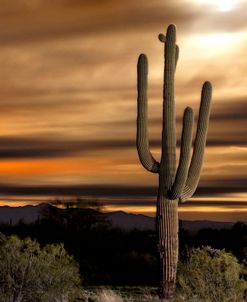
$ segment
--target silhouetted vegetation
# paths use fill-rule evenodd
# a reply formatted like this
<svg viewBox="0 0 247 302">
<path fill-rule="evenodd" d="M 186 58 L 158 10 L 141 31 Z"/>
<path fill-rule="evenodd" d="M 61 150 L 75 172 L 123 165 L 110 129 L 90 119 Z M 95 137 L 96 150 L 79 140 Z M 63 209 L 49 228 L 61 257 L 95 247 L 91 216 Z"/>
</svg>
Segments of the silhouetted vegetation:
<svg viewBox="0 0 247 302">
<path fill-rule="evenodd" d="M 232 252 L 237 258 L 241 262 L 246 258 L 247 254 L 247 223 L 238 222 L 233 225 L 233 228 L 213 229 L 209 228 L 205 229 L 199 229 L 196 233 L 183 230 L 181 230 L 180 235 L 180 246 L 181 250 L 185 250 L 186 247 L 199 247 L 207 245 L 217 249 L 224 249 L 229 252 Z"/>
<path fill-rule="evenodd" d="M 53 206 L 47 206 L 45 212 L 41 214 L 39 218 L 35 223 L 27 224 L 20 222 L 16 225 L 12 224 L 0 224 L 0 231 L 6 235 L 17 234 L 21 239 L 29 237 L 38 241 L 42 247 L 48 244 L 57 243 L 62 243 L 69 254 L 74 256 L 75 260 L 79 263 L 81 275 L 85 285 L 126 285 L 140 285 L 157 286 L 159 277 L 158 270 L 157 241 L 155 232 L 135 230 L 128 231 L 112 227 L 105 215 L 93 207 L 89 208 L 83 208 L 65 207 L 65 209 L 57 208 Z M 197 232 L 192 232 L 181 230 L 179 236 L 181 261 L 187 259 L 187 249 L 194 247 L 199 247 L 208 245 L 215 249 L 225 249 L 226 252 L 232 252 L 242 264 L 247 255 L 247 225 L 242 223 L 237 223 L 230 229 L 215 230 L 211 229 L 200 230 Z"/>
</svg>

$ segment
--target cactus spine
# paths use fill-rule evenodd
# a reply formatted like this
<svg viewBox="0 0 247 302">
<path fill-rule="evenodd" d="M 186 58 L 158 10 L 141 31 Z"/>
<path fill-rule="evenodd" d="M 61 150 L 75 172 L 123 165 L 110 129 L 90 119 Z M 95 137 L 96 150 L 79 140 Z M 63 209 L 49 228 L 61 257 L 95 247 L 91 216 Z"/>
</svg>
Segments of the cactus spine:
<svg viewBox="0 0 247 302">
<path fill-rule="evenodd" d="M 173 295 L 175 288 L 178 254 L 178 202 L 184 202 L 194 194 L 199 180 L 202 165 L 209 119 L 212 90 L 210 82 L 205 82 L 202 89 L 198 122 L 192 157 L 190 161 L 190 151 L 192 143 L 192 136 L 194 116 L 193 111 L 189 106 L 185 109 L 183 117 L 183 127 L 181 139 L 181 148 L 178 166 L 176 169 L 175 99 L 174 101 L 174 76 L 179 54 L 179 49 L 176 43 L 176 27 L 172 24 L 168 27 L 166 36 L 160 33 L 159 40 L 165 44 L 164 53 L 165 64 L 164 69 L 163 102 L 163 120 L 161 161 L 157 162 L 152 155 L 149 149 L 149 143 L 147 121 L 147 87 L 148 61 L 146 55 L 142 54 L 139 56 L 137 68 L 137 77 L 138 82 L 137 86 L 138 94 L 137 101 L 138 105 L 137 112 L 137 141 L 136 141 L 139 158 L 144 168 L 153 173 L 159 173 L 159 184 L 157 200 L 157 207 L 156 220 L 158 239 L 158 249 L 160 260 L 160 298 L 169 298 Z"/>
</svg>

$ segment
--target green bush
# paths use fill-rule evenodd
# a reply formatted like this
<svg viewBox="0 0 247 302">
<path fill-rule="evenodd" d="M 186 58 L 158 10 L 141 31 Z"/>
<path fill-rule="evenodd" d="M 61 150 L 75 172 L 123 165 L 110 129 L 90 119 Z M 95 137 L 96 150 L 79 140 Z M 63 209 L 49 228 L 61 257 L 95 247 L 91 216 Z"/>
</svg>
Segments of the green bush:
<svg viewBox="0 0 247 302">
<path fill-rule="evenodd" d="M 178 284 L 178 288 L 181 295 L 190 301 L 217 302 L 239 302 L 244 301 L 244 293 L 247 288 L 247 282 L 239 277 L 242 272 L 242 268 L 235 257 L 230 253 L 228 253 L 223 250 L 217 250 L 210 247 L 203 247 L 201 248 L 193 249 L 188 252 L 187 260 L 179 265 L 177 280 Z"/>
<path fill-rule="evenodd" d="M 0 302 L 58 302 L 71 301 L 78 291 L 80 283 L 79 270 L 78 266 L 72 257 L 68 255 L 66 251 L 62 245 L 47 245 L 43 248 L 35 241 L 33 241 L 29 238 L 22 240 L 15 236 L 7 237 L 0 233 Z"/>
</svg>

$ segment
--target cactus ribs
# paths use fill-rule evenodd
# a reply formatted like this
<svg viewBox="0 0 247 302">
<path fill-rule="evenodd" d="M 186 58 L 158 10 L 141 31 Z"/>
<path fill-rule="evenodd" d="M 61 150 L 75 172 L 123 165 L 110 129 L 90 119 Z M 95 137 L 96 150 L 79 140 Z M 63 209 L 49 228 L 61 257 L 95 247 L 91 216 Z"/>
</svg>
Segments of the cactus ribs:
<svg viewBox="0 0 247 302">
<path fill-rule="evenodd" d="M 194 116 L 193 111 L 189 106 L 184 110 L 180 156 L 178 166 L 176 169 L 176 147 L 174 81 L 175 71 L 179 55 L 179 49 L 176 43 L 176 27 L 172 24 L 168 27 L 166 36 L 160 33 L 159 40 L 165 44 L 164 54 L 165 58 L 163 96 L 163 114 L 162 147 L 161 158 L 160 162 L 156 161 L 149 150 L 149 144 L 147 118 L 147 87 L 148 61 L 146 55 L 140 54 L 137 67 L 138 83 L 137 87 L 138 93 L 137 104 L 138 102 L 137 125 L 137 141 L 136 141 L 139 158 L 144 168 L 153 173 L 159 173 L 159 184 L 157 200 L 157 213 L 156 217 L 158 237 L 158 248 L 160 260 L 160 298 L 169 298 L 173 296 L 175 290 L 176 276 L 178 257 L 178 202 L 184 202 L 193 195 L 198 184 L 202 165 L 208 127 L 212 89 L 210 82 L 205 82 L 202 89 L 200 107 L 196 135 L 193 148 L 193 153 L 190 161 L 190 151 L 192 143 L 192 137 Z"/>
</svg>

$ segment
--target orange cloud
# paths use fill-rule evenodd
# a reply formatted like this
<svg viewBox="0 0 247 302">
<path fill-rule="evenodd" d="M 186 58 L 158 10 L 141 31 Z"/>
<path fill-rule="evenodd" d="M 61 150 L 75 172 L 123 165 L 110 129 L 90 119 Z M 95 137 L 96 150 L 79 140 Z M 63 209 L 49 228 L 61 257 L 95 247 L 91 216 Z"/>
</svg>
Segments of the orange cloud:
<svg viewBox="0 0 247 302">
<path fill-rule="evenodd" d="M 187 6 L 181 0 L 169 1 L 128 1 L 97 0 L 25 1 L 20 5 L 20 1 L 15 0 L 8 2 L 1 0 L 0 55 L 0 100 L 1 106 L 0 117 L 2 124 L 0 131 L 0 173 L 3 183 L 16 185 L 44 183 L 61 184 L 102 184 L 156 186 L 157 178 L 143 170 L 138 161 L 135 148 L 136 92 L 136 63 L 139 53 L 146 52 L 149 59 L 149 107 L 151 147 L 156 157 L 159 159 L 160 149 L 163 67 L 163 45 L 158 42 L 157 34 L 165 30 L 168 23 L 176 23 L 178 28 L 178 43 L 181 51 L 176 78 L 178 137 L 180 139 L 182 111 L 188 105 L 193 107 L 197 116 L 202 81 L 211 80 L 214 86 L 212 111 L 203 173 L 199 187 L 231 188 L 235 192 L 239 187 L 242 192 L 246 185 L 246 120 L 245 111 L 247 82 L 246 77 L 247 62 L 246 53 L 247 32 L 246 19 L 247 4 L 243 1 L 227 12 L 221 11 L 212 5 L 206 9 L 204 5 L 198 5 L 198 1 L 190 0 Z M 144 212 L 148 212 L 147 208 L 139 207 Z M 217 197 L 224 198 L 223 194 Z"/>
</svg>

